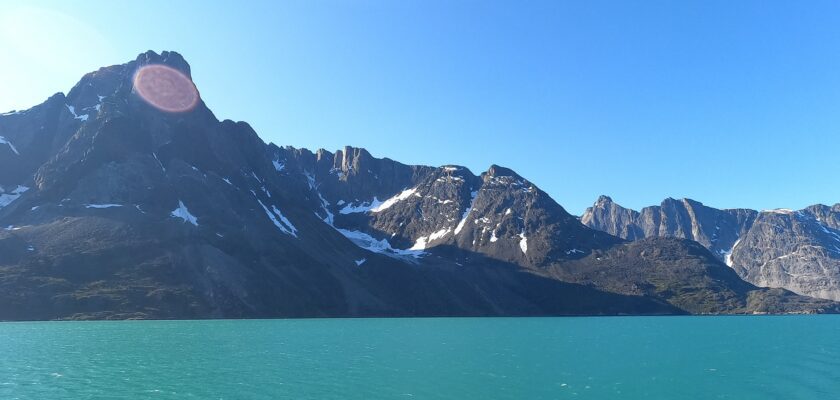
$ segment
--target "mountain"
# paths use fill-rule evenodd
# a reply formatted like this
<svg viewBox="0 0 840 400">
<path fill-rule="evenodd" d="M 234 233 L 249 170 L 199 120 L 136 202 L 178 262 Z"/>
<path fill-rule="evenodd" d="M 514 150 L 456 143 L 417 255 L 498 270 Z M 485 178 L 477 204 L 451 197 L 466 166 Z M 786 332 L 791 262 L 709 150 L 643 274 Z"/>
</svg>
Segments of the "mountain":
<svg viewBox="0 0 840 400">
<path fill-rule="evenodd" d="M 594 205 L 586 210 L 581 218 L 582 223 L 595 229 L 629 240 L 634 240 L 651 237 L 675 237 L 696 241 L 713 252 L 722 262 L 738 239 L 748 231 L 756 219 L 758 212 L 745 209 L 718 210 L 689 199 L 676 200 L 671 198 L 665 199 L 660 206 L 646 207 L 639 211 L 627 209 L 617 204 L 608 196 L 600 196 Z"/>
<path fill-rule="evenodd" d="M 0 115 L 0 227 L 0 299 L 0 319 L 252 318 L 366 316 L 601 315 L 634 314 L 838 312 L 837 303 L 800 296 L 787 291 L 762 289 L 745 282 L 705 249 L 688 240 L 653 238 L 631 243 L 583 225 L 534 184 L 507 168 L 493 165 L 478 176 L 461 166 L 413 166 L 374 156 L 362 148 L 312 151 L 264 143 L 246 122 L 219 121 L 201 99 L 190 78 L 191 68 L 177 52 L 149 52 L 128 63 L 99 69 L 87 75 L 66 95 L 58 93 L 34 108 Z"/>
<path fill-rule="evenodd" d="M 721 210 L 708 207 L 697 201 L 665 199 L 660 206 L 647 207 L 638 212 L 621 207 L 606 196 L 601 196 L 592 207 L 587 209 L 581 220 L 587 226 L 630 240 L 652 237 L 673 237 L 694 240 L 710 250 L 716 257 L 730 266 L 746 281 L 762 287 L 784 288 L 803 295 L 840 301 L 840 204 L 832 206 L 816 205 L 797 211 L 781 209 L 761 211 L 738 209 Z"/>
</svg>

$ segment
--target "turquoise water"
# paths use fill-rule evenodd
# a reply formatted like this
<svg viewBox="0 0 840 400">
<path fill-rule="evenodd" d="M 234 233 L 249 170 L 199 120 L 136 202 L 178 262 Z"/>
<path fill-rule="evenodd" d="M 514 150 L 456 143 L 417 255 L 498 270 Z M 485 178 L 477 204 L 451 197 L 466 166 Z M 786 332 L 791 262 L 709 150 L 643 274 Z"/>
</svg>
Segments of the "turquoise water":
<svg viewBox="0 0 840 400">
<path fill-rule="evenodd" d="M 184 399 L 375 399 L 774 399 L 823 399 L 840 397 L 840 316 L 794 316 L 786 317 L 663 317 L 472 319 L 383 319 L 196 321 L 58 322 L 0 323 L 0 399 Z"/>
</svg>

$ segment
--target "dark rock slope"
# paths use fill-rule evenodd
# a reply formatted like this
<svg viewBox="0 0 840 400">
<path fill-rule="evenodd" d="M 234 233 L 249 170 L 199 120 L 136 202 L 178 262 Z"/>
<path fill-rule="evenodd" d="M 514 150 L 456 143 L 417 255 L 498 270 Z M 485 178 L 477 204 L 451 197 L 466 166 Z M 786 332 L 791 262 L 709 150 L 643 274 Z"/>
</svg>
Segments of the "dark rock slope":
<svg viewBox="0 0 840 400">
<path fill-rule="evenodd" d="M 606 196 L 601 196 L 591 208 L 587 209 L 581 220 L 588 226 L 630 240 L 651 237 L 676 237 L 694 240 L 713 252 L 719 259 L 729 265 L 745 280 L 759 286 L 787 289 L 804 295 L 840 301 L 840 204 L 832 206 L 816 205 L 797 211 L 783 209 L 759 211 L 740 209 L 718 210 L 689 199 L 678 200 L 666 199 L 661 206 L 647 207 L 638 212 L 621 207 Z"/>
<path fill-rule="evenodd" d="M 177 52 L 146 53 L 126 64 L 103 68 L 87 75 L 66 95 L 58 94 L 32 109 L 0 115 L 0 290 L 0 319 L 145 318 L 228 318 L 261 317 L 651 314 L 782 312 L 835 312 L 836 303 L 799 296 L 786 291 L 761 289 L 744 282 L 706 251 L 687 241 L 658 239 L 632 244 L 583 225 L 535 185 L 507 168 L 492 166 L 478 177 L 462 166 L 411 166 L 371 156 L 365 149 L 349 147 L 333 152 L 266 145 L 245 122 L 219 121 L 202 102 L 188 112 L 162 113 L 138 96 L 132 77 L 140 66 L 164 64 L 189 76 L 190 68 Z"/>
</svg>

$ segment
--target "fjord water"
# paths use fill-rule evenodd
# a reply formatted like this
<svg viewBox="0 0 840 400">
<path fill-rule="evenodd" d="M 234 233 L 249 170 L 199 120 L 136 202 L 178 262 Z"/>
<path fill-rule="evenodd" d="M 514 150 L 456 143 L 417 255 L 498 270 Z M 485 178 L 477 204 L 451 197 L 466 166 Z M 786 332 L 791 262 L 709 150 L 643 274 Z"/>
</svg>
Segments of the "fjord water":
<svg viewBox="0 0 840 400">
<path fill-rule="evenodd" d="M 788 316 L 780 317 L 658 317 L 384 319 L 65 322 L 0 323 L 0 399 L 59 399 L 63 398 L 152 399 L 369 399 L 373 398 L 498 399 L 825 399 L 840 394 L 840 316 Z"/>
</svg>

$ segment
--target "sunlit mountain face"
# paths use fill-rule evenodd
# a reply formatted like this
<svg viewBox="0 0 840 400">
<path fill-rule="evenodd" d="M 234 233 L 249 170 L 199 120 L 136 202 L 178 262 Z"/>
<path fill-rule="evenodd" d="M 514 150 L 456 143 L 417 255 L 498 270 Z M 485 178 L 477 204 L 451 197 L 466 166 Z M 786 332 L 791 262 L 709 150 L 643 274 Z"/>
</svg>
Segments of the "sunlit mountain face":
<svg viewBox="0 0 840 400">
<path fill-rule="evenodd" d="M 639 212 L 622 207 L 603 195 L 586 211 L 581 220 L 586 225 L 629 240 L 641 239 L 647 237 L 675 237 L 693 240 L 707 248 L 720 260 L 732 268 L 745 280 L 758 286 L 783 288 L 800 294 L 833 300 L 840 300 L 840 203 L 833 206 L 814 205 L 801 210 L 779 209 L 757 211 L 748 209 L 716 209 L 690 199 L 665 199 L 660 206 L 646 207 Z"/>
<path fill-rule="evenodd" d="M 684 239 L 649 238 L 631 243 L 586 226 L 531 181 L 512 170 L 494 164 L 478 175 L 461 166 L 406 165 L 353 147 L 312 151 L 266 144 L 246 122 L 218 121 L 200 98 L 186 61 L 175 52 L 148 52 L 127 63 L 105 67 L 84 76 L 68 95 L 58 94 L 30 109 L 0 116 L 0 279 L 0 319 L 380 316 L 581 315 L 787 312 L 833 312 L 837 304 L 776 289 L 763 289 L 746 282 L 700 244 Z"/>
</svg>

